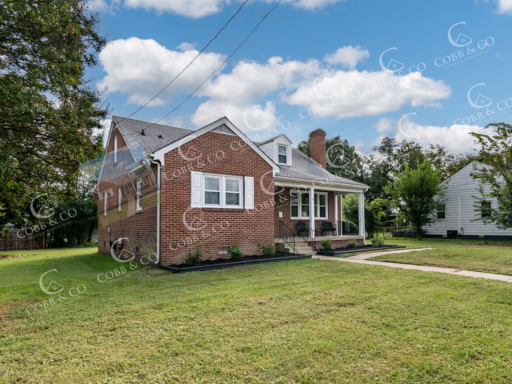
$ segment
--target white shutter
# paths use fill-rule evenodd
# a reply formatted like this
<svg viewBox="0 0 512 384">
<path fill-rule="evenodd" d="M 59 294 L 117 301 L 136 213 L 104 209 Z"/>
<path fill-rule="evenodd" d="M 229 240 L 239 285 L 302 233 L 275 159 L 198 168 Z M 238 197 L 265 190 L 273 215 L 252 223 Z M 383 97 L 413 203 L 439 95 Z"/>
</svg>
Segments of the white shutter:
<svg viewBox="0 0 512 384">
<path fill-rule="evenodd" d="M 244 177 L 245 181 L 245 208 L 248 209 L 254 209 L 254 179 L 255 178 L 246 176 Z"/>
<path fill-rule="evenodd" d="M 191 171 L 191 207 L 201 207 L 202 205 L 202 190 L 203 192 L 202 184 L 203 176 L 202 178 L 202 173 L 200 172 Z"/>
</svg>

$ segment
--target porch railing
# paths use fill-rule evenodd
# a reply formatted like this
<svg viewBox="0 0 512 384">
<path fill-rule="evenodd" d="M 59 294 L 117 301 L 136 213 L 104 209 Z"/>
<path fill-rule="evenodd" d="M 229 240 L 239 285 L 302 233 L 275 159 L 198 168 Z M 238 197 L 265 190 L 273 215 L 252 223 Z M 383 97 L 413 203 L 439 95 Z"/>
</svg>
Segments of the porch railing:
<svg viewBox="0 0 512 384">
<path fill-rule="evenodd" d="M 296 231 L 292 229 L 288 226 L 282 221 L 278 221 L 278 238 L 282 239 L 286 244 L 290 246 L 293 251 L 293 254 L 296 254 L 296 248 L 295 241 Z"/>
<path fill-rule="evenodd" d="M 314 229 L 305 224 L 305 229 L 304 229 L 299 232 L 298 230 L 298 235 L 301 239 L 305 241 L 310 242 L 314 241 L 315 236 L 316 232 Z"/>
</svg>

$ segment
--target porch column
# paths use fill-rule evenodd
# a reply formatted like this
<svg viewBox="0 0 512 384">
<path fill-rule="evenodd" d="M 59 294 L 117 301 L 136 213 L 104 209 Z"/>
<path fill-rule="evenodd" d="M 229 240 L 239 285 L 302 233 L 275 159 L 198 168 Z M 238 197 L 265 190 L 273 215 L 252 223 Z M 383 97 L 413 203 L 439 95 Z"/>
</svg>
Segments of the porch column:
<svg viewBox="0 0 512 384">
<path fill-rule="evenodd" d="M 334 217 L 336 229 L 337 235 L 339 235 L 338 214 L 338 195 L 334 193 L 334 208 L 335 212 Z"/>
<path fill-rule="evenodd" d="M 315 213 L 314 198 L 314 189 L 313 187 L 309 189 L 309 209 L 310 227 L 313 231 L 310 234 L 313 239 L 315 236 L 315 231 L 314 233 L 315 227 L 315 216 L 314 211 Z"/>
<path fill-rule="evenodd" d="M 343 217 L 343 204 L 342 206 L 343 200 L 343 195 L 340 195 L 340 221 L 339 232 L 338 232 L 342 237 L 343 233 L 343 229 L 342 225 Z"/>
<path fill-rule="evenodd" d="M 365 242 L 365 227 L 364 206 L 364 194 L 362 191 L 359 195 L 359 235 L 363 237 L 363 244 L 367 244 Z"/>
</svg>

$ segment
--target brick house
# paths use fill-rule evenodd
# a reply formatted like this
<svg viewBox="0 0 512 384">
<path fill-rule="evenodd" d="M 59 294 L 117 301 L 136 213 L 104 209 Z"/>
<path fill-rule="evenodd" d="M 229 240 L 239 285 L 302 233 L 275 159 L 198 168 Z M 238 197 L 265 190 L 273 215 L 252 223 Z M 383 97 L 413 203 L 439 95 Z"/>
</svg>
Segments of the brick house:
<svg viewBox="0 0 512 384">
<path fill-rule="evenodd" d="M 320 239 L 331 238 L 338 247 L 353 239 L 360 244 L 364 243 L 364 209 L 360 209 L 359 223 L 352 223 L 350 227 L 342 225 L 340 195 L 358 193 L 361 208 L 366 185 L 333 175 L 326 170 L 325 131 L 318 129 L 310 134 L 311 159 L 292 146 L 292 142 L 283 134 L 259 143 L 253 142 L 225 117 L 195 131 L 113 116 L 106 152 L 97 187 L 98 217 L 98 247 L 100 253 L 110 254 L 121 260 L 168 265 L 181 263 L 189 251 L 194 250 L 199 243 L 207 259 L 229 257 L 228 248 L 236 243 L 246 255 L 260 254 L 259 244 L 275 244 L 278 250 L 296 253 L 312 252 Z M 324 231 L 328 222 L 332 228 L 329 232 Z"/>
</svg>

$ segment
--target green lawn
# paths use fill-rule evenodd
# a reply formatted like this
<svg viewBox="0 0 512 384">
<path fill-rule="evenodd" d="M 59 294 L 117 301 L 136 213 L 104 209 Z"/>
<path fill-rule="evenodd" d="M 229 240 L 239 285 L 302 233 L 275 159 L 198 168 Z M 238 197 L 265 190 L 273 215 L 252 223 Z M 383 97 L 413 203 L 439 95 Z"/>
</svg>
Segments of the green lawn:
<svg viewBox="0 0 512 384">
<path fill-rule="evenodd" d="M 159 270 L 145 270 L 108 283 L 98 282 L 97 275 L 123 266 L 89 248 L 67 250 L 26 251 L 28 257 L 0 260 L 0 382 L 5 383 L 446 383 L 511 383 L 512 376 L 512 284 L 490 280 L 331 261 L 309 260 L 276 263 L 178 275 Z M 28 315 L 25 308 L 50 298 L 39 287 L 39 278 L 45 272 L 55 268 L 59 271 L 45 275 L 46 284 L 52 280 L 65 286 L 65 296 L 70 288 L 85 285 L 86 292 L 52 306 L 50 311 Z"/>
<path fill-rule="evenodd" d="M 418 241 L 414 239 L 394 239 L 386 241 L 386 244 L 398 244 L 405 245 L 409 248 L 435 248 L 432 250 L 399 254 L 392 254 L 374 257 L 370 260 L 443 267 L 474 271 L 512 275 L 512 246 L 503 246 L 481 245 L 486 242 L 495 244 L 512 245 L 511 241 L 469 240 L 425 239 Z"/>
</svg>

